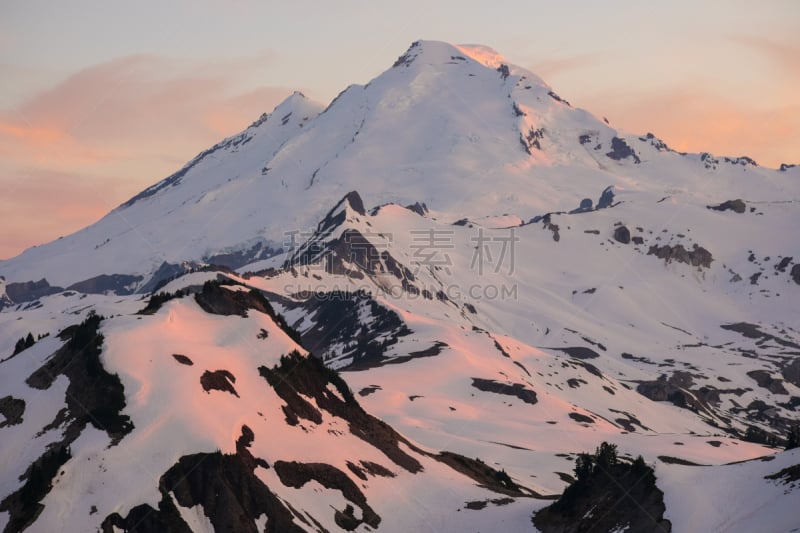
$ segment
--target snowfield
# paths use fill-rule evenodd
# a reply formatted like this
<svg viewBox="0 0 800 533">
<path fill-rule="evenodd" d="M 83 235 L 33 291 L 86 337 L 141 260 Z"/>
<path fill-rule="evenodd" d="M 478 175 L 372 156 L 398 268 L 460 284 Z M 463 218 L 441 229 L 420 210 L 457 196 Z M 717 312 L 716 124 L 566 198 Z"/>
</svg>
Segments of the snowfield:
<svg viewBox="0 0 800 533">
<path fill-rule="evenodd" d="M 800 250 L 800 169 L 764 169 L 749 158 L 677 153 L 652 134 L 626 134 L 565 100 L 535 74 L 510 64 L 488 47 L 419 41 L 368 85 L 351 85 L 325 108 L 297 92 L 242 132 L 201 153 L 187 165 L 73 235 L 25 251 L 0 265 L 0 525 L 2 531 L 535 531 L 532 516 L 552 503 L 574 482 L 576 458 L 606 442 L 616 445 L 623 463 L 640 455 L 653 471 L 663 509 L 671 531 L 800 531 L 800 455 L 782 449 L 800 418 Z M 619 505 L 613 531 L 637 531 L 624 511 L 640 504 L 630 498 Z M 571 531 L 586 531 L 596 516 L 575 516 Z"/>
</svg>

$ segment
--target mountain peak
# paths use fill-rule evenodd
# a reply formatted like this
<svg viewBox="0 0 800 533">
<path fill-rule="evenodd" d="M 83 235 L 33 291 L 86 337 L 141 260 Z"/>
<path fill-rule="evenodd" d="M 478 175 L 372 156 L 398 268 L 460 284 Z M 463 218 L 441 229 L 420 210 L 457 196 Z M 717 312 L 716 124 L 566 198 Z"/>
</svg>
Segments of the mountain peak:
<svg viewBox="0 0 800 533">
<path fill-rule="evenodd" d="M 492 48 L 484 45 L 476 44 L 462 44 L 455 47 L 463 54 L 488 67 L 495 69 L 499 68 L 503 64 L 508 64 L 508 61 L 500 54 Z"/>
<path fill-rule="evenodd" d="M 429 40 L 418 40 L 413 42 L 405 53 L 399 57 L 393 66 L 409 66 L 415 62 L 427 64 L 443 64 L 467 58 L 473 59 L 483 65 L 496 69 L 500 64 L 505 63 L 505 59 L 498 53 L 489 47 L 481 45 L 456 45 L 441 41 Z"/>
</svg>

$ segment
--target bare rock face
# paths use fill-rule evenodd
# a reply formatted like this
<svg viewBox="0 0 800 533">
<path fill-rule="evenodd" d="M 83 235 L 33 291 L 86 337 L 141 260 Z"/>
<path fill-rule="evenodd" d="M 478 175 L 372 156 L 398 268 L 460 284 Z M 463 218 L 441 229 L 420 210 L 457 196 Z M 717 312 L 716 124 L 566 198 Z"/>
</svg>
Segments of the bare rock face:
<svg viewBox="0 0 800 533">
<path fill-rule="evenodd" d="M 793 266 L 790 272 L 790 274 L 792 278 L 795 283 L 800 284 L 800 263 L 798 263 Z"/>
<path fill-rule="evenodd" d="M 746 206 L 745 202 L 741 199 L 736 199 L 734 200 L 729 200 L 717 205 L 710 205 L 706 207 L 709 209 L 719 211 L 724 211 L 731 210 L 736 213 L 743 214 L 746 210 Z"/>
<path fill-rule="evenodd" d="M 623 244 L 629 244 L 631 240 L 631 236 L 630 231 L 626 226 L 622 225 L 615 228 L 613 236 L 615 240 Z"/>
<path fill-rule="evenodd" d="M 654 255 L 668 263 L 674 261 L 688 264 L 700 268 L 710 268 L 713 257 L 709 251 L 694 243 L 692 250 L 687 250 L 682 244 L 677 245 L 654 245 L 650 247 L 647 255 Z"/>
<path fill-rule="evenodd" d="M 605 155 L 610 158 L 617 161 L 631 157 L 636 164 L 639 164 L 641 161 L 635 151 L 628 145 L 624 139 L 615 136 L 612 140 L 611 150 Z"/>
<path fill-rule="evenodd" d="M 8 283 L 6 286 L 6 292 L 11 301 L 18 303 L 36 300 L 36 299 L 63 291 L 62 287 L 51 286 L 45 278 L 38 281 L 30 281 L 15 283 Z"/>
</svg>

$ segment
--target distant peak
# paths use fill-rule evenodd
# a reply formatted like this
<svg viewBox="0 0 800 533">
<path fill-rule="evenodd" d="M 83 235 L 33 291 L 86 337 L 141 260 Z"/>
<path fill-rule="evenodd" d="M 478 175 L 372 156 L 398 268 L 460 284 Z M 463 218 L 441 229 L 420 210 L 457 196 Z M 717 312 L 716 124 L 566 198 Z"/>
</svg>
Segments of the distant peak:
<svg viewBox="0 0 800 533">
<path fill-rule="evenodd" d="M 398 58 L 393 67 L 409 66 L 416 61 L 420 61 L 425 64 L 441 64 L 449 62 L 458 56 L 462 55 L 462 51 L 454 45 L 442 41 L 424 40 L 418 40 L 413 42 L 406 52 Z"/>
<path fill-rule="evenodd" d="M 499 68 L 503 64 L 507 64 L 508 62 L 502 55 L 490 47 L 484 45 L 474 44 L 466 44 L 462 45 L 457 45 L 454 47 L 463 54 L 488 67 L 495 69 Z"/>
</svg>

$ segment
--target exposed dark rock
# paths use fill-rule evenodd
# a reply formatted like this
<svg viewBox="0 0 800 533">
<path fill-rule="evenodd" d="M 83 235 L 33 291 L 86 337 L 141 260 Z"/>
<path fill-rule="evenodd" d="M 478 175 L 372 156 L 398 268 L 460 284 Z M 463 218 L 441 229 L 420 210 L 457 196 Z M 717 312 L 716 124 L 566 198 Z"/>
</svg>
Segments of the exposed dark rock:
<svg viewBox="0 0 800 533">
<path fill-rule="evenodd" d="M 52 482 L 61 468 L 71 457 L 71 453 L 67 444 L 57 442 L 52 445 L 39 457 L 31 464 L 21 478 L 25 480 L 25 484 L 21 488 L 5 497 L 0 503 L 0 512 L 9 512 L 8 521 L 2 533 L 16 533 L 27 529 L 38 517 L 44 508 L 41 502 L 52 488 Z"/>
<path fill-rule="evenodd" d="M 448 345 L 441 341 L 436 341 L 432 346 L 418 351 L 410 352 L 406 355 L 401 355 L 389 358 L 383 358 L 379 360 L 363 360 L 357 363 L 353 363 L 344 369 L 348 371 L 363 370 L 377 366 L 399 364 L 404 363 L 412 359 L 428 357 L 433 357 L 439 355 Z"/>
<path fill-rule="evenodd" d="M 773 378 L 767 370 L 755 370 L 753 371 L 747 372 L 747 375 L 756 381 L 760 387 L 765 388 L 774 394 L 788 394 L 788 392 L 783 385 L 783 380 Z"/>
<path fill-rule="evenodd" d="M 771 341 L 785 347 L 800 350 L 800 344 L 794 342 L 762 331 L 758 325 L 743 322 L 731 324 L 724 324 L 720 326 L 723 329 L 736 332 L 748 338 L 757 340 L 756 344 L 760 345 Z"/>
<path fill-rule="evenodd" d="M 660 152 L 674 152 L 674 150 L 667 145 L 664 141 L 658 138 L 652 133 L 648 132 L 645 137 L 639 137 L 639 140 L 643 142 L 648 142 L 655 148 Z M 685 153 L 681 152 L 682 155 L 686 155 Z"/>
<path fill-rule="evenodd" d="M 615 418 L 615 422 L 621 426 L 627 431 L 631 432 L 635 432 L 637 427 L 645 431 L 651 431 L 648 427 L 644 426 L 638 418 L 629 412 L 609 408 L 609 411 L 623 415 L 624 417 Z"/>
<path fill-rule="evenodd" d="M 551 231 L 553 236 L 553 240 L 556 242 L 560 241 L 559 226 L 551 222 L 551 215 L 555 213 L 548 213 L 541 216 L 537 216 L 531 219 L 529 223 L 535 223 L 542 222 L 543 226 L 543 229 Z"/>
<path fill-rule="evenodd" d="M 661 455 L 663 456 L 658 456 L 658 459 L 665 463 L 670 464 L 675 464 L 687 466 L 703 466 L 699 464 L 688 460 L 670 456 L 665 456 Z"/>
<path fill-rule="evenodd" d="M 288 421 L 290 417 L 307 419 L 317 424 L 322 422 L 320 409 L 347 421 L 352 434 L 379 449 L 397 465 L 412 473 L 419 472 L 423 467 L 416 459 L 404 451 L 398 444 L 402 443 L 411 450 L 421 453 L 416 447 L 387 424 L 365 412 L 358 403 L 344 380 L 334 371 L 329 369 L 318 359 L 312 356 L 307 357 L 295 352 L 281 358 L 280 363 L 271 369 L 263 366 L 259 368 L 259 372 L 272 386 L 276 392 L 287 404 L 284 408 Z M 330 384 L 338 391 L 341 398 L 329 390 Z M 312 399 L 317 407 L 312 406 L 306 398 Z"/>
<path fill-rule="evenodd" d="M 0 414 L 6 419 L 0 422 L 0 428 L 15 425 L 22 423 L 26 404 L 24 400 L 9 395 L 4 397 L 0 398 Z"/>
<path fill-rule="evenodd" d="M 755 160 L 747 156 L 742 156 L 734 158 L 723 157 L 723 161 L 735 165 L 747 166 L 749 165 L 754 166 L 758 166 Z"/>
<path fill-rule="evenodd" d="M 179 277 L 182 275 L 192 271 L 197 266 L 191 263 L 173 264 L 163 262 L 147 282 L 140 286 L 137 292 L 142 294 L 153 293 L 165 285 L 170 281 Z"/>
<path fill-rule="evenodd" d="M 526 403 L 533 405 L 537 403 L 537 396 L 535 391 L 527 388 L 524 384 L 516 383 L 511 384 L 498 382 L 494 380 L 472 377 L 472 386 L 481 391 L 488 392 L 516 397 Z"/>
<path fill-rule="evenodd" d="M 488 505 L 488 501 L 468 501 L 470 502 L 466 502 L 465 508 L 467 509 L 474 510 L 479 510 L 483 509 Z"/>
<path fill-rule="evenodd" d="M 631 235 L 629 230 L 626 226 L 622 225 L 615 228 L 613 236 L 615 240 L 623 244 L 629 244 L 631 240 Z"/>
<path fill-rule="evenodd" d="M 19 303 L 37 300 L 42 297 L 61 292 L 64 290 L 62 287 L 52 286 L 44 278 L 38 281 L 14 282 L 6 284 L 6 293 L 9 299 L 15 303 Z"/>
<path fill-rule="evenodd" d="M 567 385 L 571 388 L 578 388 L 581 386 L 581 382 L 585 384 L 588 383 L 584 380 L 573 378 L 569 378 L 567 381 Z"/>
<path fill-rule="evenodd" d="M 650 246 L 647 255 L 654 255 L 668 263 L 674 261 L 683 263 L 700 268 L 710 268 L 713 258 L 711 253 L 703 247 L 694 244 L 692 250 L 686 250 L 682 244 L 675 245 L 654 245 Z"/>
<path fill-rule="evenodd" d="M 109 292 L 120 295 L 128 295 L 134 293 L 137 284 L 143 280 L 143 276 L 135 275 L 118 274 L 108 275 L 104 274 L 72 284 L 65 290 L 72 290 L 87 294 L 102 294 Z"/>
<path fill-rule="evenodd" d="M 567 415 L 572 419 L 581 423 L 592 423 L 590 424 L 596 423 L 594 419 L 588 416 L 575 412 L 571 412 Z"/>
<path fill-rule="evenodd" d="M 657 487 L 654 470 L 645 464 L 641 457 L 632 462 L 618 461 L 615 455 L 610 460 L 597 455 L 581 454 L 576 465 L 577 479 L 564 492 L 556 502 L 536 513 L 533 518 L 533 523 L 538 530 L 544 533 L 586 533 L 590 531 L 626 531 L 634 533 L 671 532 L 671 523 L 663 517 L 666 510 L 663 492 Z"/>
<path fill-rule="evenodd" d="M 787 267 L 792 263 L 793 257 L 783 257 L 774 267 L 776 271 L 781 272 L 785 272 Z"/>
<path fill-rule="evenodd" d="M 380 386 L 376 385 L 371 385 L 367 387 L 364 387 L 360 390 L 358 392 L 359 395 L 363 397 L 371 394 L 377 391 L 382 389 Z"/>
<path fill-rule="evenodd" d="M 306 298 L 300 306 L 306 316 L 312 317 L 312 325 L 301 332 L 303 343 L 313 352 L 323 357 L 352 358 L 352 366 L 380 364 L 387 349 L 398 342 L 399 338 L 409 335 L 411 331 L 404 323 L 396 312 L 379 303 L 369 294 L 363 291 L 351 292 L 338 291 L 327 293 L 301 294 Z"/>
<path fill-rule="evenodd" d="M 261 242 L 259 242 L 248 248 L 236 251 L 226 252 L 220 252 L 212 255 L 206 256 L 203 259 L 206 263 L 230 269 L 237 269 L 243 266 L 256 261 L 267 259 L 279 254 L 283 250 L 273 248 Z"/>
<path fill-rule="evenodd" d="M 783 367 L 781 371 L 783 377 L 787 381 L 800 388 L 800 358 L 795 358 L 792 362 Z"/>
<path fill-rule="evenodd" d="M 428 212 L 427 206 L 424 202 L 420 203 L 421 202 L 414 202 L 416 203 L 405 206 L 405 208 L 421 216 L 426 216 Z"/>
<path fill-rule="evenodd" d="M 230 290 L 222 283 L 215 281 L 208 281 L 203 286 L 202 290 L 195 295 L 195 299 L 202 309 L 209 313 L 228 316 L 235 315 L 247 317 L 247 310 L 252 309 L 267 314 L 279 328 L 298 344 L 302 346 L 302 340 L 300 334 L 288 325 L 282 315 L 278 314 L 262 293 L 256 289 L 244 290 Z M 243 287 L 236 284 L 235 289 Z"/>
<path fill-rule="evenodd" d="M 544 136 L 544 129 L 540 128 L 536 129 L 530 128 L 527 134 L 524 135 L 520 132 L 520 142 L 528 155 L 532 155 L 531 149 L 534 148 L 542 150 L 540 140 L 542 140 Z"/>
<path fill-rule="evenodd" d="M 731 210 L 738 214 L 745 213 L 746 209 L 746 205 L 744 201 L 740 199 L 736 199 L 734 200 L 729 200 L 717 205 L 708 205 L 707 208 L 712 210 L 721 211 Z"/>
<path fill-rule="evenodd" d="M 180 506 L 188 508 L 200 505 L 215 531 L 258 533 L 254 521 L 263 515 L 267 515 L 267 533 L 299 533 L 305 530 L 294 523 L 294 513 L 255 474 L 253 466 L 243 448 L 235 454 L 205 453 L 184 456 L 161 477 L 158 488 L 162 496 L 157 510 L 145 504 L 134 507 L 125 518 L 117 513 L 110 514 L 102 524 L 103 533 L 112 533 L 116 528 L 143 533 L 190 533 L 191 529 L 183 520 L 173 501 L 172 494 Z"/>
<path fill-rule="evenodd" d="M 172 356 L 175 360 L 181 364 L 189 366 L 191 366 L 194 364 L 192 360 L 188 357 L 184 355 L 178 354 L 172 354 Z"/>
<path fill-rule="evenodd" d="M 765 476 L 765 479 L 778 481 L 783 484 L 793 483 L 800 480 L 800 464 L 791 466 L 769 475 Z"/>
<path fill-rule="evenodd" d="M 551 90 L 549 92 L 548 90 L 548 95 L 555 100 L 559 102 L 563 103 L 568 106 L 572 105 L 567 101 Z"/>
<path fill-rule="evenodd" d="M 798 263 L 794 265 L 793 266 L 790 273 L 792 279 L 796 284 L 800 284 L 800 263 Z"/>
<path fill-rule="evenodd" d="M 482 486 L 499 493 L 514 497 L 525 496 L 541 496 L 531 490 L 520 486 L 511 479 L 504 470 L 497 471 L 479 459 L 472 459 L 453 452 L 445 451 L 431 457 L 438 461 L 449 466 L 455 470 L 472 479 Z"/>
<path fill-rule="evenodd" d="M 599 354 L 590 348 L 580 347 L 557 347 L 547 348 L 545 349 L 557 350 L 565 353 L 571 357 L 578 359 L 590 359 L 599 357 Z"/>
<path fill-rule="evenodd" d="M 794 168 L 798 165 L 794 164 L 790 164 L 782 163 L 779 168 L 780 171 L 784 172 L 792 168 Z"/>
<path fill-rule="evenodd" d="M 235 383 L 236 379 L 232 373 L 226 370 L 217 370 L 212 372 L 207 370 L 200 376 L 200 382 L 204 391 L 209 392 L 212 390 L 216 390 L 229 393 L 239 398 L 239 396 L 232 383 Z"/>
<path fill-rule="evenodd" d="M 336 523 L 345 530 L 352 531 L 362 523 L 366 524 L 373 528 L 377 528 L 380 523 L 381 519 L 368 504 L 366 497 L 354 482 L 342 471 L 330 465 L 322 463 L 308 463 L 276 461 L 273 466 L 281 482 L 287 487 L 300 488 L 310 481 L 315 481 L 326 488 L 340 491 L 346 499 L 356 505 L 362 510 L 362 520 L 345 521 L 337 514 L 335 518 Z M 344 514 L 353 517 L 352 511 Z"/>
<path fill-rule="evenodd" d="M 579 207 L 569 212 L 569 214 L 577 214 L 589 212 L 593 211 L 593 202 L 591 198 L 586 198 L 580 201 Z"/>
<path fill-rule="evenodd" d="M 406 52 L 406 53 L 398 57 L 398 58 L 393 65 L 393 69 L 400 66 L 410 66 L 416 56 L 414 52 L 416 48 L 420 47 L 421 44 L 420 41 L 416 41 L 411 44 L 410 48 Z"/>
<path fill-rule="evenodd" d="M 44 365 L 35 371 L 25 381 L 30 387 L 38 389 L 49 389 L 58 376 L 63 375 L 70 379 L 65 398 L 72 419 L 70 426 L 64 433 L 76 438 L 87 424 L 91 424 L 100 431 L 105 431 L 115 444 L 134 428 L 128 416 L 120 414 L 126 405 L 123 386 L 116 374 L 109 374 L 103 366 L 100 358 L 103 335 L 99 333 L 99 327 L 102 317 L 92 314 L 82 323 L 63 332 L 60 336 L 70 339 Z"/>
<path fill-rule="evenodd" d="M 365 460 L 361 460 L 360 463 L 363 470 L 373 476 L 385 477 L 392 478 L 397 476 L 395 474 L 387 468 L 377 463 Z"/>
<path fill-rule="evenodd" d="M 596 207 L 597 210 L 612 207 L 615 205 L 614 202 L 615 195 L 614 194 L 614 186 L 607 186 L 601 194 Z"/>
<path fill-rule="evenodd" d="M 618 161 L 629 157 L 633 158 L 635 163 L 639 164 L 641 161 L 635 151 L 628 145 L 624 139 L 617 137 L 613 137 L 612 142 L 611 151 L 605 154 L 607 157 Z"/>
<path fill-rule="evenodd" d="M 506 79 L 509 77 L 510 73 L 508 65 L 504 64 L 502 64 L 496 69 L 501 75 L 502 79 Z"/>
<path fill-rule="evenodd" d="M 36 389 L 48 389 L 60 375 L 66 376 L 69 381 L 65 395 L 67 409 L 59 412 L 54 423 L 67 426 L 63 429 L 61 440 L 48 446 L 47 451 L 33 462 L 20 479 L 26 482 L 21 488 L 5 497 L 0 504 L 0 510 L 10 513 L 5 532 L 21 531 L 33 522 L 43 509 L 41 502 L 51 489 L 53 479 L 62 466 L 71 458 L 70 446 L 89 423 L 101 431 L 107 432 L 113 446 L 134 428 L 128 417 L 120 413 L 126 405 L 123 387 L 118 376 L 109 374 L 103 367 L 100 358 L 103 337 L 98 331 L 102 317 L 91 313 L 80 325 L 70 327 L 61 332 L 60 337 L 67 342 L 48 359 L 44 365 L 32 373 L 26 380 L 27 385 Z M 19 403 L 12 401 L 9 405 L 15 410 L 19 409 Z"/>
<path fill-rule="evenodd" d="M 705 168 L 711 170 L 715 170 L 719 164 L 719 160 L 709 153 L 704 152 L 700 154 L 700 160 L 703 164 Z"/>
</svg>

